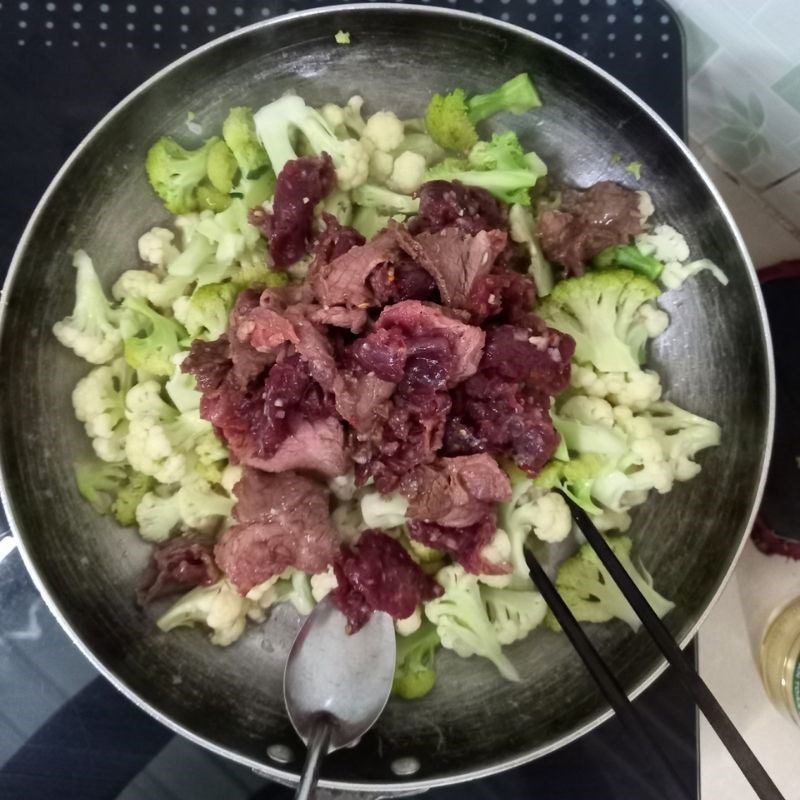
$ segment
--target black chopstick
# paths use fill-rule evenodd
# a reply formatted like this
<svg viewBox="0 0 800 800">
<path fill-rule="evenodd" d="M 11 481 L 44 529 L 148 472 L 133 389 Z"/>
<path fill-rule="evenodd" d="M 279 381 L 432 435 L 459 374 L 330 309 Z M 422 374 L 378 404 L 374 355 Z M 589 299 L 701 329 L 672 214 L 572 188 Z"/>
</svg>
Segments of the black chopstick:
<svg viewBox="0 0 800 800">
<path fill-rule="evenodd" d="M 710 690 L 695 669 L 687 660 L 672 635 L 651 607 L 584 510 L 565 494 L 560 492 L 568 504 L 575 522 L 651 636 L 722 742 L 755 792 L 761 800 L 786 800 L 783 796 Z"/>
<path fill-rule="evenodd" d="M 531 578 L 594 680 L 624 725 L 635 738 L 643 752 L 643 762 L 651 773 L 652 783 L 663 788 L 663 796 L 669 800 L 680 798 L 693 799 L 695 795 L 686 788 L 658 746 L 622 687 L 606 665 L 532 552 L 526 550 L 526 561 L 530 571 Z"/>
</svg>

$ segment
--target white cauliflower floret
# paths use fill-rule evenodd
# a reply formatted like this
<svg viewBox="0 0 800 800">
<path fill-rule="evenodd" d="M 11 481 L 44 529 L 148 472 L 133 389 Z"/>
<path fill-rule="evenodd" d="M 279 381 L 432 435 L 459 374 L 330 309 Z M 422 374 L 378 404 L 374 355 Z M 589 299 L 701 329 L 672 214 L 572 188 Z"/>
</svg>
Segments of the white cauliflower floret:
<svg viewBox="0 0 800 800">
<path fill-rule="evenodd" d="M 206 464 L 225 457 L 226 451 L 217 440 L 210 423 L 202 419 L 196 411 L 180 413 L 160 398 L 161 385 L 156 381 L 148 380 L 133 387 L 126 395 L 126 416 L 130 425 L 125 447 L 126 458 L 133 468 L 146 475 L 150 475 L 161 483 L 169 484 L 181 481 L 190 469 L 193 458 L 198 457 Z"/>
<path fill-rule="evenodd" d="M 494 565 L 500 568 L 506 568 L 510 564 L 512 553 L 512 545 L 508 534 L 503 530 L 498 528 L 490 541 L 480 552 L 481 561 Z M 509 572 L 504 574 L 482 574 L 478 576 L 478 580 L 485 585 L 497 587 L 505 587 L 511 585 L 513 574 Z"/>
<path fill-rule="evenodd" d="M 518 671 L 503 653 L 493 622 L 489 618 L 477 577 L 468 573 L 459 565 L 451 565 L 440 570 L 435 577 L 445 592 L 437 599 L 427 602 L 424 607 L 425 615 L 436 627 L 442 646 L 465 658 L 476 655 L 490 659 L 507 680 L 520 681 Z"/>
<path fill-rule="evenodd" d="M 571 365 L 570 382 L 572 387 L 579 390 L 589 396 L 604 398 L 608 395 L 608 390 L 604 378 L 611 373 L 599 373 L 589 366 L 584 366 L 574 363 Z"/>
<path fill-rule="evenodd" d="M 389 178 L 392 173 L 394 163 L 394 159 L 392 155 L 383 151 L 375 149 L 370 155 L 369 177 L 373 182 L 381 184 L 385 183 Z"/>
<path fill-rule="evenodd" d="M 157 492 L 149 492 L 145 494 L 136 508 L 135 516 L 140 535 L 149 542 L 162 542 L 168 540 L 181 523 L 181 516 L 178 502 L 177 493 L 170 493 L 162 489 Z"/>
<path fill-rule="evenodd" d="M 403 141 L 404 135 L 403 123 L 393 111 L 379 111 L 369 116 L 362 137 L 371 141 L 377 149 L 387 152 L 391 152 L 397 149 Z"/>
<path fill-rule="evenodd" d="M 94 369 L 77 383 L 72 393 L 72 402 L 77 420 L 84 423 L 85 431 L 92 441 L 92 446 L 100 459 L 110 462 L 118 462 L 124 459 L 125 441 L 128 431 L 128 426 L 125 414 L 125 396 L 133 381 L 133 372 L 121 358 Z"/>
<path fill-rule="evenodd" d="M 169 309 L 183 293 L 186 289 L 188 281 L 184 278 L 167 275 L 163 278 L 148 270 L 129 270 L 122 273 L 112 287 L 112 296 L 120 302 L 126 298 L 143 298 L 159 309 Z"/>
<path fill-rule="evenodd" d="M 409 636 L 415 632 L 421 627 L 422 621 L 422 607 L 418 605 L 412 614 L 405 618 L 395 621 L 395 629 L 398 635 L 405 637 Z"/>
<path fill-rule="evenodd" d="M 233 495 L 233 491 L 236 484 L 241 480 L 242 472 L 242 468 L 240 465 L 232 464 L 228 464 L 223 470 L 220 484 L 228 494 Z"/>
<path fill-rule="evenodd" d="M 374 490 L 365 493 L 362 497 L 360 503 L 361 515 L 367 528 L 374 528 L 389 529 L 399 527 L 405 523 L 408 504 L 407 499 L 398 493 L 383 496 Z"/>
<path fill-rule="evenodd" d="M 347 191 L 358 187 L 365 183 L 368 177 L 370 162 L 369 155 L 360 142 L 348 139 L 341 142 L 342 159 L 340 164 L 336 167 L 337 182 L 340 189 Z"/>
<path fill-rule="evenodd" d="M 345 127 L 359 137 L 363 134 L 365 127 L 365 123 L 362 114 L 362 110 L 364 102 L 363 97 L 354 94 L 347 102 L 343 109 L 343 119 Z"/>
<path fill-rule="evenodd" d="M 630 514 L 626 511 L 620 512 L 604 509 L 601 513 L 592 515 L 592 520 L 599 531 L 604 532 L 613 531 L 626 532 L 630 527 L 632 522 Z"/>
<path fill-rule="evenodd" d="M 332 591 L 339 585 L 332 566 L 329 566 L 326 572 L 311 575 L 310 580 L 310 584 L 312 596 L 315 602 L 319 603 Z"/>
<path fill-rule="evenodd" d="M 190 213 L 174 217 L 174 225 L 179 234 L 181 247 L 185 249 L 196 231 L 198 225 L 203 219 L 207 219 L 213 216 L 213 212 L 208 210 L 197 213 Z"/>
<path fill-rule="evenodd" d="M 248 612 L 252 609 L 253 603 L 241 595 L 227 579 L 223 579 L 209 587 L 197 587 L 179 599 L 157 622 L 158 627 L 165 633 L 181 626 L 205 625 L 211 632 L 210 639 L 213 644 L 221 646 L 230 645 L 240 637 L 245 629 Z"/>
<path fill-rule="evenodd" d="M 507 645 L 524 638 L 533 630 L 541 624 L 547 612 L 547 605 L 540 593 L 532 590 L 501 589 L 483 586 L 480 591 L 488 617 L 493 627 L 497 641 L 502 645 Z"/>
<path fill-rule="evenodd" d="M 528 516 L 534 534 L 539 540 L 550 543 L 560 542 L 568 537 L 572 529 L 572 518 L 570 510 L 564 499 L 559 493 L 550 492 L 533 501 L 530 506 Z"/>
<path fill-rule="evenodd" d="M 354 543 L 359 537 L 362 531 L 368 526 L 364 523 L 359 502 L 355 500 L 340 502 L 331 514 L 331 520 L 342 542 L 350 544 Z"/>
<path fill-rule="evenodd" d="M 659 375 L 655 371 L 649 370 L 640 370 L 635 372 L 621 373 L 608 373 L 604 376 L 609 398 L 616 405 L 627 406 L 636 411 L 643 411 L 661 398 L 662 388 Z"/>
<path fill-rule="evenodd" d="M 663 262 L 684 262 L 689 258 L 690 250 L 685 238 L 674 228 L 668 225 L 657 225 L 652 233 L 640 233 L 635 238 L 636 247 L 645 255 L 650 255 Z"/>
<path fill-rule="evenodd" d="M 424 181 L 427 167 L 425 157 L 412 151 L 405 151 L 396 157 L 387 182 L 388 187 L 397 192 L 410 195 L 417 191 Z"/>
<path fill-rule="evenodd" d="M 642 224 L 643 227 L 655 211 L 655 208 L 651 197 L 648 192 L 641 190 L 636 192 L 639 197 L 639 209 L 641 226 Z"/>
<path fill-rule="evenodd" d="M 105 364 L 121 353 L 123 341 L 119 328 L 122 312 L 113 309 L 105 294 L 90 257 L 85 251 L 79 250 L 74 253 L 73 264 L 77 271 L 75 290 L 76 296 L 75 304 L 71 315 L 55 323 L 52 330 L 57 340 L 80 357 L 92 364 Z"/>
<path fill-rule="evenodd" d="M 639 308 L 638 317 L 645 329 L 649 338 L 653 338 L 659 335 L 665 331 L 669 325 L 669 317 L 667 313 L 661 309 L 649 304 L 644 304 Z"/>
<path fill-rule="evenodd" d="M 355 476 L 353 472 L 347 473 L 349 474 L 337 476 L 329 480 L 328 487 L 337 499 L 344 501 L 352 500 L 356 496 L 357 488 L 355 482 Z"/>
<path fill-rule="evenodd" d="M 173 243 L 175 237 L 173 232 L 165 228 L 153 227 L 138 239 L 138 251 L 141 259 L 157 268 L 164 270 L 180 253 Z"/>
<path fill-rule="evenodd" d="M 205 532 L 212 532 L 219 528 L 222 522 L 231 516 L 234 500 L 230 495 L 224 495 L 216 492 L 208 482 L 202 478 L 192 474 L 181 486 L 177 493 L 177 500 L 178 508 L 181 518 L 185 525 L 193 529 Z"/>
<path fill-rule="evenodd" d="M 326 103 L 319 109 L 322 116 L 331 128 L 335 130 L 342 128 L 344 126 L 345 120 L 344 110 L 335 104 L 331 103 Z"/>
<path fill-rule="evenodd" d="M 588 424 L 598 423 L 610 427 L 615 423 L 613 407 L 607 401 L 599 397 L 591 397 L 576 395 L 567 400 L 561 407 L 559 412 L 561 416 Z"/>
</svg>

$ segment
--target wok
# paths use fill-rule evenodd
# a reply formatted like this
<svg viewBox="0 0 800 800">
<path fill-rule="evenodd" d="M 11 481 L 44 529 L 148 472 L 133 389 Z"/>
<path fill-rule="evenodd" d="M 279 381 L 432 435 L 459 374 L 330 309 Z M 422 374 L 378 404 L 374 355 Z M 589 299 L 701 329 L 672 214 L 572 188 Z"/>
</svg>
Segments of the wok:
<svg viewBox="0 0 800 800">
<path fill-rule="evenodd" d="M 136 239 L 148 227 L 169 221 L 144 179 L 143 158 L 148 145 L 162 133 L 193 139 L 184 124 L 189 110 L 206 132 L 216 131 L 229 106 L 262 104 L 293 88 L 313 104 L 363 94 L 370 109 L 389 107 L 408 117 L 420 114 L 432 92 L 462 86 L 469 92 L 486 91 L 522 70 L 534 76 L 545 106 L 514 119 L 498 117 L 492 125 L 513 124 L 526 148 L 536 148 L 560 181 L 585 186 L 612 174 L 611 153 L 644 164 L 641 187 L 651 192 L 659 218 L 685 232 L 694 253 L 716 260 L 731 279 L 726 288 L 705 274 L 661 300 L 674 322 L 654 346 L 650 361 L 663 375 L 668 398 L 723 425 L 723 444 L 704 454 L 702 476 L 648 502 L 635 517 L 632 536 L 660 591 L 678 603 L 666 622 L 678 639 L 686 643 L 696 630 L 734 565 L 760 498 L 772 436 L 773 406 L 772 360 L 763 306 L 744 245 L 724 204 L 690 152 L 655 114 L 614 79 L 553 42 L 511 25 L 444 9 L 386 5 L 330 8 L 287 16 L 238 31 L 192 53 L 153 77 L 104 118 L 69 159 L 44 195 L 21 240 L 4 290 L 0 339 L 0 459 L 4 502 L 27 567 L 54 614 L 85 655 L 128 697 L 171 728 L 210 749 L 282 781 L 295 779 L 303 751 L 286 717 L 280 692 L 284 659 L 300 621 L 292 610 L 281 608 L 265 626 L 251 628 L 241 641 L 228 649 L 215 649 L 194 629 L 161 635 L 153 625 L 156 611 L 140 612 L 132 600 L 149 548 L 134 534 L 95 514 L 75 491 L 70 464 L 90 449 L 81 427 L 73 418 L 69 392 L 87 367 L 55 342 L 50 326 L 72 310 L 74 277 L 70 254 L 80 246 L 90 252 L 107 287 L 120 272 L 136 265 Z M 610 713 L 564 637 L 542 630 L 508 649 L 523 676 L 521 684 L 505 683 L 487 661 L 440 654 L 438 687 L 421 702 L 392 701 L 378 724 L 357 748 L 337 753 L 324 763 L 323 786 L 362 791 L 410 791 L 491 774 L 541 756 L 588 732 Z M 616 623 L 590 627 L 592 639 L 631 695 L 640 692 L 665 666 L 644 635 Z M 353 45 L 335 45 L 334 32 L 349 30 Z M 617 168 L 612 177 L 640 189 L 632 176 Z"/>
</svg>

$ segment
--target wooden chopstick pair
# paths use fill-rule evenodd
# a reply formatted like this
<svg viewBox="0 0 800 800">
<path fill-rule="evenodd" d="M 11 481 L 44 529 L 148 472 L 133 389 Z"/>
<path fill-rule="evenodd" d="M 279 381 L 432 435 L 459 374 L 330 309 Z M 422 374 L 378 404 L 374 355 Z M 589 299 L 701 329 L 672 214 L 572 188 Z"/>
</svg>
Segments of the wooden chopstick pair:
<svg viewBox="0 0 800 800">
<path fill-rule="evenodd" d="M 561 492 L 570 509 L 574 521 L 657 645 L 740 769 L 761 800 L 785 800 L 706 684 L 685 657 L 672 635 L 651 607 L 586 513 L 565 494 Z M 527 549 L 526 558 L 532 579 L 603 694 L 623 723 L 639 742 L 651 773 L 664 789 L 664 798 L 695 798 L 695 793 L 689 791 L 669 763 L 622 687 L 598 653 L 534 555 Z"/>
</svg>

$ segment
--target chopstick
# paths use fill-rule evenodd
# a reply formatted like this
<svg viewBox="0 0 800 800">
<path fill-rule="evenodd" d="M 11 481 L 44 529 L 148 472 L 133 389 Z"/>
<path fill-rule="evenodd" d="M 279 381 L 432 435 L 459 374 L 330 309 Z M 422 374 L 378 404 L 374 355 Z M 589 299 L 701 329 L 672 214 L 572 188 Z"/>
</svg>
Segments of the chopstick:
<svg viewBox="0 0 800 800">
<path fill-rule="evenodd" d="M 786 800 L 723 709 L 711 691 L 695 669 L 687 660 L 672 635 L 651 607 L 584 510 L 564 493 L 559 491 L 569 506 L 574 521 L 653 639 L 718 736 L 757 795 L 762 800 Z"/>
<path fill-rule="evenodd" d="M 687 789 L 651 735 L 638 712 L 615 677 L 611 672 L 566 604 L 534 555 L 530 550 L 526 550 L 526 560 L 532 580 L 605 697 L 624 725 L 637 741 L 644 757 L 643 762 L 649 769 L 653 784 L 663 787 L 663 796 L 669 800 L 680 798 L 694 800 L 695 795 Z"/>
</svg>

